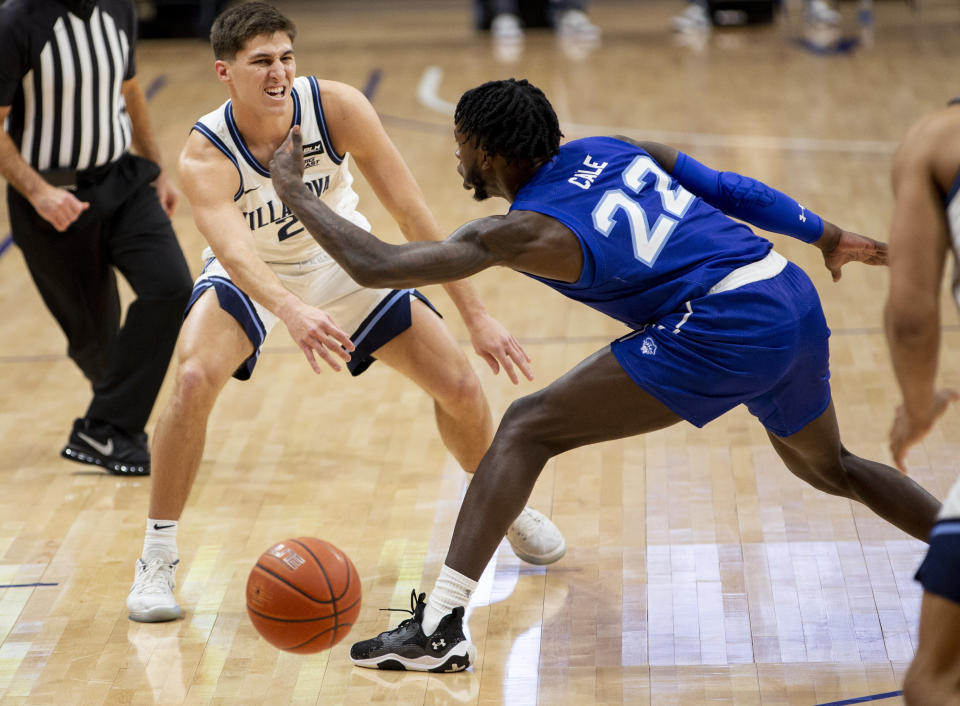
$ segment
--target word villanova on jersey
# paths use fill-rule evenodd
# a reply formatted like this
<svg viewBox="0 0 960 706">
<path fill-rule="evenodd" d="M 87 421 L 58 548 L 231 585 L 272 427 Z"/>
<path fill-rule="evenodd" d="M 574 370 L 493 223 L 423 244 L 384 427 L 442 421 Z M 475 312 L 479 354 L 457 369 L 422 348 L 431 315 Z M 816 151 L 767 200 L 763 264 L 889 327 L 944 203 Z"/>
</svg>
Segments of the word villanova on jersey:
<svg viewBox="0 0 960 706">
<path fill-rule="evenodd" d="M 297 263 L 327 255 L 275 193 L 268 169 L 257 160 L 247 146 L 234 121 L 231 101 L 199 119 L 193 128 L 205 136 L 232 161 L 240 176 L 240 183 L 234 198 L 242 212 L 254 237 L 256 250 L 261 259 L 269 263 Z M 308 189 L 321 199 L 338 214 L 365 230 L 371 229 L 368 221 L 356 209 L 359 199 L 352 187 L 353 178 L 348 168 L 349 155 L 339 155 L 333 148 L 324 116 L 319 88 L 315 76 L 297 77 L 293 84 L 294 124 L 300 125 L 304 152 L 304 182 Z"/>
</svg>

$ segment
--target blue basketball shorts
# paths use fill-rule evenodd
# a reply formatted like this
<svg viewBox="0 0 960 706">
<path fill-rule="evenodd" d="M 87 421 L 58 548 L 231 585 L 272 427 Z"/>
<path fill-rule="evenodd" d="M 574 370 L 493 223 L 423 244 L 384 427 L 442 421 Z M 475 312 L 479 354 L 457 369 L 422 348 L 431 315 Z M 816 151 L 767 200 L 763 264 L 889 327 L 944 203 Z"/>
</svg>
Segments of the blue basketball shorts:
<svg viewBox="0 0 960 706">
<path fill-rule="evenodd" d="M 931 532 L 928 552 L 915 577 L 923 586 L 924 590 L 960 604 L 960 537 L 960 479 L 957 480 L 943 506 L 937 522 Z"/>
<path fill-rule="evenodd" d="M 352 375 L 359 375 L 375 361 L 374 351 L 410 327 L 412 322 L 411 307 L 413 298 L 421 300 L 439 316 L 438 312 L 423 294 L 413 289 L 390 290 L 362 288 L 329 256 L 324 255 L 304 263 L 270 264 L 271 268 L 283 284 L 306 303 L 324 309 L 344 331 L 352 331 L 351 340 L 356 346 L 346 366 Z M 234 373 L 235 378 L 245 380 L 250 378 L 267 334 L 280 319 L 252 299 L 231 281 L 225 269 L 208 248 L 204 251 L 205 267 L 195 283 L 184 317 L 207 289 L 213 288 L 221 307 L 241 325 L 255 350 Z"/>
<path fill-rule="evenodd" d="M 773 434 L 784 437 L 794 434 L 823 413 L 830 404 L 828 330 L 816 289 L 803 270 L 773 252 L 766 259 L 776 264 L 773 275 L 759 281 L 733 282 L 732 287 L 688 302 L 679 311 L 611 343 L 612 353 L 635 383 L 680 416 L 700 428 L 741 403 Z"/>
</svg>

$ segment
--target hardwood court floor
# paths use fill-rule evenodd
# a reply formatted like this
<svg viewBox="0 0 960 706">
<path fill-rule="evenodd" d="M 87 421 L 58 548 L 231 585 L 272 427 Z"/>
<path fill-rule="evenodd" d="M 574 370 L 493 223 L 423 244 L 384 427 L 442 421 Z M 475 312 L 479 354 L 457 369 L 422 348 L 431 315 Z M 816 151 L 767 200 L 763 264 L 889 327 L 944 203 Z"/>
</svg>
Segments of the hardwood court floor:
<svg viewBox="0 0 960 706">
<path fill-rule="evenodd" d="M 123 604 L 141 541 L 150 479 L 120 479 L 58 459 L 71 423 L 89 401 L 85 382 L 64 354 L 64 340 L 33 289 L 18 250 L 0 256 L 0 585 L 45 584 L 0 590 L 0 703 L 6 704 L 686 704 L 818 704 L 897 691 L 914 650 L 920 592 L 911 578 L 925 548 L 853 503 L 817 493 L 786 473 L 756 422 L 741 408 L 698 431 L 687 424 L 641 438 L 576 450 L 548 464 L 531 502 L 550 514 L 567 535 L 568 555 L 548 569 L 525 566 L 503 546 L 484 576 L 469 619 L 481 660 L 470 673 L 443 676 L 385 673 L 351 668 L 347 646 L 400 620 L 376 609 L 406 606 L 411 588 L 429 589 L 442 563 L 466 478 L 438 442 L 429 401 L 411 384 L 377 365 L 356 381 L 327 372 L 316 380 L 283 330 L 271 335 L 253 381 L 229 384 L 211 419 L 203 465 L 182 522 L 178 595 L 185 617 L 167 625 L 128 622 Z M 917 15 L 895 2 L 878 3 L 875 45 L 844 55 L 818 55 L 796 45 L 798 6 L 777 25 L 715 32 L 700 48 L 680 45 L 667 29 L 683 0 L 595 0 L 591 14 L 606 32 L 601 48 L 572 54 L 547 33 L 530 33 L 519 57 L 504 57 L 471 30 L 468 1 L 284 3 L 299 25 L 298 68 L 366 88 L 445 229 L 504 207 L 471 202 L 456 175 L 448 107 L 463 90 L 490 78 L 523 75 L 542 87 L 554 102 L 568 137 L 623 133 L 668 141 L 719 168 L 747 172 L 783 189 L 834 222 L 884 239 L 891 210 L 888 172 L 893 148 L 912 120 L 955 95 L 960 8 L 949 0 L 924 0 Z M 254 559 L 275 541 L 299 535 L 323 536 L 351 555 L 364 581 L 364 606 L 351 636 L 329 652 L 307 657 L 279 653 L 258 637 L 244 614 L 244 585 Z M 777 248 L 815 278 L 831 326 L 833 389 L 845 444 L 861 455 L 887 461 L 886 436 L 897 397 L 880 326 L 887 272 L 853 266 L 833 285 L 814 248 L 772 235 Z M 514 397 L 537 389 L 622 332 L 621 327 L 510 272 L 486 272 L 475 281 L 489 308 L 520 338 L 533 359 L 538 380 L 513 387 L 474 358 L 497 417 Z M 167 164 L 172 164 L 193 120 L 225 99 L 202 41 L 145 41 L 138 52 L 141 83 L 160 87 L 150 106 Z M 953 409 L 910 459 L 912 476 L 941 498 L 957 475 L 957 411 Z M 175 223 L 195 273 L 202 244 L 184 203 Z M 398 230 L 361 183 L 361 206 L 380 235 L 395 240 Z M 945 351 L 960 349 L 957 313 L 944 295 Z M 427 288 L 466 349 L 467 334 L 441 289 Z M 960 385 L 960 360 L 947 353 L 941 364 L 944 384 Z"/>
</svg>

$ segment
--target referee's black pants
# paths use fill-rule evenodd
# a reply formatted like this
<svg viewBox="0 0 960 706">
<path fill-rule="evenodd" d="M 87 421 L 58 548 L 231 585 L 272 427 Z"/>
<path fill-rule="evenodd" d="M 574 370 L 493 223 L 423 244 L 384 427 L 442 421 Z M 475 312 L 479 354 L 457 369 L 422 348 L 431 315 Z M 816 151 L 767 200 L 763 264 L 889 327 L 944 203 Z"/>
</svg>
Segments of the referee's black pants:
<svg viewBox="0 0 960 706">
<path fill-rule="evenodd" d="M 154 163 L 128 154 L 110 165 L 77 174 L 75 195 L 91 205 L 66 232 L 57 232 L 14 188 L 8 188 L 8 205 L 14 241 L 22 251 L 32 277 L 45 303 L 67 336 L 68 354 L 91 382 L 94 395 L 85 417 L 110 423 L 133 434 L 144 430 L 170 361 L 193 280 L 171 225 L 151 184 L 160 172 Z M 121 308 L 114 267 L 124 276 L 136 295 L 121 326 Z"/>
</svg>

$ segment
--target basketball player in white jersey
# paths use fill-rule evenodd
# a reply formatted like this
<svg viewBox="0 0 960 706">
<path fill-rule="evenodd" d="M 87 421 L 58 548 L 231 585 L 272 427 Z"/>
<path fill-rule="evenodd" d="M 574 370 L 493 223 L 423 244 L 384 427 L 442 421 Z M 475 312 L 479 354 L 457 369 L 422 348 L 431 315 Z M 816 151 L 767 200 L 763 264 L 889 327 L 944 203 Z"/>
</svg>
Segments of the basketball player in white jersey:
<svg viewBox="0 0 960 706">
<path fill-rule="evenodd" d="M 265 335 L 281 320 L 317 374 L 322 370 L 318 358 L 337 371 L 343 360 L 354 376 L 378 359 L 412 379 L 434 398 L 438 429 L 445 444 L 464 469 L 473 473 L 492 439 L 493 429 L 489 407 L 472 368 L 432 306 L 416 290 L 373 290 L 359 286 L 331 259 L 277 197 L 266 166 L 293 125 L 299 125 L 305 140 L 306 186 L 340 215 L 367 230 L 370 224 L 359 212 L 348 163 L 355 162 L 408 240 L 444 238 L 427 206 L 419 188 L 365 96 L 347 85 L 310 76 L 295 78 L 293 23 L 265 2 L 236 5 L 218 17 L 211 32 L 217 77 L 228 89 L 230 100 L 196 122 L 180 158 L 180 179 L 198 227 L 208 241 L 202 274 L 196 282 L 176 350 L 177 369 L 172 397 L 158 422 L 153 444 L 153 476 L 146 536 L 127 603 L 130 619 L 147 622 L 177 619 L 181 612 L 173 594 L 177 557 L 176 528 L 202 457 L 207 420 L 219 393 L 231 375 L 245 380 L 252 373 Z M 518 382 L 514 366 L 532 380 L 528 358 L 514 338 L 486 312 L 470 287 L 459 283 L 446 287 L 470 330 L 474 347 L 496 373 L 501 365 L 513 382 Z M 530 563 L 551 563 L 564 555 L 565 541 L 555 526 L 543 514 L 526 507 L 507 534 L 516 554 Z"/>
<path fill-rule="evenodd" d="M 897 410 L 890 436 L 891 451 L 897 466 L 906 473 L 905 459 L 908 449 L 922 439 L 958 394 L 956 390 L 935 388 L 940 342 L 940 291 L 947 254 L 952 248 L 954 264 L 953 296 L 960 307 L 960 98 L 947 107 L 923 118 L 909 130 L 894 158 L 893 179 L 895 206 L 889 246 L 890 290 L 885 312 L 887 340 L 903 401 Z M 955 482 L 930 534 L 930 549 L 916 576 L 924 587 L 917 652 L 904 682 L 905 703 L 925 706 L 960 705 L 960 480 Z"/>
</svg>

